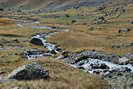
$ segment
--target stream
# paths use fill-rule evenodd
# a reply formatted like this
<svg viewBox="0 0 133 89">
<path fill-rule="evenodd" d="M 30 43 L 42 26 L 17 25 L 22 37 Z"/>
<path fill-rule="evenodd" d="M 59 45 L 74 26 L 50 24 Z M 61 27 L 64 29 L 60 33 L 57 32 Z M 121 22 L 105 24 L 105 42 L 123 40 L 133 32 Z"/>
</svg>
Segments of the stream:
<svg viewBox="0 0 133 89">
<path fill-rule="evenodd" d="M 43 47 L 48 49 L 48 52 L 42 52 L 38 50 L 32 50 L 24 52 L 24 56 L 29 60 L 30 60 L 42 57 L 48 56 L 52 56 L 56 54 L 57 54 L 63 50 L 57 45 L 49 42 L 46 40 L 51 36 L 56 34 L 60 32 L 66 32 L 70 31 L 67 29 L 63 29 L 63 30 L 59 28 L 53 27 L 42 25 L 36 25 L 41 22 L 38 21 L 36 22 L 20 21 L 22 22 L 18 22 L 17 25 L 19 27 L 26 27 L 34 29 L 40 29 L 44 30 L 42 29 L 47 29 L 53 32 L 41 33 L 37 33 L 32 36 L 31 39 L 30 43 L 41 46 L 43 46 Z"/>
<path fill-rule="evenodd" d="M 122 80 L 123 81 L 126 81 L 126 83 L 130 80 L 130 76 L 133 75 L 133 63 L 128 61 L 130 61 L 130 59 L 133 59 L 133 54 L 128 54 L 120 57 L 120 56 L 113 54 L 106 54 L 105 52 L 89 51 L 84 51 L 76 53 L 68 52 L 66 52 L 58 45 L 56 43 L 48 42 L 48 38 L 54 35 L 58 35 L 56 34 L 62 32 L 66 32 L 70 31 L 67 29 L 63 29 L 55 27 L 45 26 L 45 25 L 43 26 L 37 25 L 41 23 L 39 22 L 34 22 L 22 21 L 17 23 L 17 26 L 21 28 L 27 27 L 33 29 L 39 29 L 43 30 L 46 29 L 50 31 L 50 32 L 41 33 L 37 33 L 31 36 L 31 38 L 30 43 L 41 46 L 47 49 L 49 51 L 43 51 L 38 49 L 34 49 L 28 48 L 26 48 L 31 50 L 25 51 L 24 51 L 22 56 L 23 56 L 28 60 L 35 60 L 39 58 L 48 57 L 53 57 L 57 54 L 61 55 L 56 58 L 58 60 L 63 60 L 66 64 L 71 66 L 77 69 L 79 69 L 85 72 L 93 74 L 99 75 L 104 79 L 108 81 L 113 88 L 110 89 L 122 89 L 118 87 L 124 87 L 123 86 L 125 87 L 125 82 L 123 82 L 123 85 L 121 86 L 121 82 L 121 77 L 124 77 L 124 80 Z M 0 83 L 7 82 L 12 82 L 12 80 L 4 78 L 0 78 Z M 117 87 L 113 85 L 114 83 L 120 86 Z M 8 50 L 6 47 L 6 49 L 0 48 L 0 50 Z M 21 48 L 22 50 L 22 47 L 18 47 L 16 46 L 19 50 Z M 131 83 L 132 85 L 132 80 L 128 83 Z M 129 78 L 128 77 L 129 75 Z"/>
<path fill-rule="evenodd" d="M 122 65 L 118 63 L 114 63 L 110 61 L 106 61 L 108 60 L 114 57 L 115 56 L 110 56 L 112 57 L 105 55 L 107 54 L 98 54 L 98 53 L 96 54 L 92 52 L 89 52 L 85 54 L 85 56 L 86 59 L 83 58 L 83 59 L 74 63 L 67 63 L 73 67 L 84 70 L 86 72 L 88 72 L 94 74 L 98 74 L 104 76 L 106 76 L 112 73 L 116 72 L 120 73 L 121 71 L 122 73 L 127 72 L 132 73 L 133 71 L 133 66 L 130 64 L 126 64 Z M 25 55 L 29 61 L 30 60 L 35 59 L 39 57 L 50 56 L 52 56 L 61 52 L 63 52 L 63 50 L 58 46 L 56 44 L 50 43 L 47 41 L 47 38 L 51 36 L 55 35 L 60 32 L 63 31 L 69 31 L 67 30 L 63 30 L 55 29 L 51 27 L 47 26 L 37 26 L 32 24 L 30 27 L 32 28 L 39 29 L 43 29 L 54 30 L 54 32 L 42 33 L 38 33 L 32 36 L 32 37 L 30 42 L 33 44 L 42 46 L 48 49 L 48 52 L 40 52 L 36 50 L 37 51 L 27 51 L 25 54 Z M 119 60 L 122 58 L 116 57 L 117 60 Z M 103 60 L 104 58 L 105 56 L 107 60 Z M 76 59 L 73 56 L 72 60 Z M 72 59 L 67 58 L 67 61 Z M 94 56 L 94 58 L 91 58 L 91 56 Z M 103 58 L 102 60 L 97 58 Z M 86 58 L 86 56 L 87 56 L 89 57 Z M 126 59 L 125 59 L 125 60 L 129 61 Z M 65 59 L 64 61 L 66 61 Z"/>
</svg>

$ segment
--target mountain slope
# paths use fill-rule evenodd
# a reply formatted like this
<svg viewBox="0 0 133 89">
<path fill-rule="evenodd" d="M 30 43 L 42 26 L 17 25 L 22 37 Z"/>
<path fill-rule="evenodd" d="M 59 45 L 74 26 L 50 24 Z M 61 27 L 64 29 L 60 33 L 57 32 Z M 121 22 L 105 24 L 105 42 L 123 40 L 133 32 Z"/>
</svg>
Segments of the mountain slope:
<svg viewBox="0 0 133 89">
<path fill-rule="evenodd" d="M 9 7 L 18 7 L 24 9 L 30 9 L 39 8 L 43 8 L 45 10 L 51 10 L 66 9 L 72 7 L 88 6 L 95 6 L 99 5 L 104 2 L 109 0 L 1 0 L 0 3 L 0 7 L 8 8 Z"/>
<path fill-rule="evenodd" d="M 0 3 L 0 7 L 3 8 L 9 8 L 22 9 L 26 10 L 37 9 L 42 9 L 43 11 L 52 10 L 62 10 L 70 8 L 78 8 L 82 6 L 98 6 L 104 3 L 107 4 L 111 5 L 114 4 L 122 4 L 133 2 L 133 0 L 125 0 L 127 1 L 123 0 L 1 0 Z"/>
</svg>

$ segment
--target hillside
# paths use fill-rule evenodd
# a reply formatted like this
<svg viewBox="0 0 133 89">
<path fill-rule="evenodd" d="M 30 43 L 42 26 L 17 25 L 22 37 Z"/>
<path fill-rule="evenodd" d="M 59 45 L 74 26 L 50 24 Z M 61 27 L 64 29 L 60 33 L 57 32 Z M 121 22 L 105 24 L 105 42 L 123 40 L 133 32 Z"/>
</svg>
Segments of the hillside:
<svg viewBox="0 0 133 89">
<path fill-rule="evenodd" d="M 34 9 L 41 8 L 43 10 L 56 10 L 65 9 L 73 7 L 78 8 L 76 7 L 85 6 L 95 6 L 99 5 L 104 2 L 108 0 L 1 0 L 0 2 L 0 4 L 1 2 L 0 7 L 8 8 L 12 7 L 13 8 L 19 7 L 21 9 Z"/>
<path fill-rule="evenodd" d="M 133 0 L 125 0 L 127 1 L 123 0 L 1 0 L 0 3 L 0 7 L 3 8 L 7 8 L 11 10 L 13 9 L 14 10 L 39 10 L 43 11 L 56 10 L 63 10 L 71 8 L 78 8 L 82 6 L 86 6 L 90 7 L 94 6 L 92 7 L 103 5 L 103 4 L 108 5 L 112 5 L 110 6 L 114 5 L 125 4 L 132 3 L 133 1 Z"/>
<path fill-rule="evenodd" d="M 133 89 L 133 3 L 132 5 L 133 0 L 0 0 L 0 89 Z"/>
</svg>

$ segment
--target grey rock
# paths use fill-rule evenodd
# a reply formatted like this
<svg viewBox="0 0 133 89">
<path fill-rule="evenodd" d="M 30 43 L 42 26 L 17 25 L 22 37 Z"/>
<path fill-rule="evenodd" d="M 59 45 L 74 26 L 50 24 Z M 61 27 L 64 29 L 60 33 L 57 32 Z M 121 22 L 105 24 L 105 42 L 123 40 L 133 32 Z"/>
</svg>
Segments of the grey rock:
<svg viewBox="0 0 133 89">
<path fill-rule="evenodd" d="M 41 79 L 45 79 L 49 77 L 49 73 L 48 70 L 44 69 L 41 65 L 35 62 L 31 64 L 24 65 L 18 68 L 8 75 L 8 79 L 24 80 L 28 80 Z"/>
<path fill-rule="evenodd" d="M 45 29 L 52 30 L 56 30 L 52 28 L 53 27 L 45 26 L 32 26 L 33 29 Z"/>
<path fill-rule="evenodd" d="M 131 21 L 128 23 L 133 24 L 133 21 Z"/>
<path fill-rule="evenodd" d="M 92 73 L 93 74 L 97 74 L 103 76 L 110 76 L 110 74 L 114 73 L 118 73 L 119 75 L 125 73 L 133 73 L 133 67 L 129 62 L 128 64 L 129 59 L 125 57 L 121 57 L 114 54 L 107 54 L 103 52 L 91 51 L 81 51 L 83 52 L 73 53 L 67 52 L 63 53 L 61 57 L 59 58 L 63 58 L 63 60 L 67 63 L 68 63 L 72 66 L 76 68 L 78 68 L 86 72 Z M 63 56 L 64 54 L 64 58 Z"/>
<path fill-rule="evenodd" d="M 19 87 L 21 86 L 17 87 L 18 86 L 11 88 L 13 89 L 32 89 L 28 86 L 27 86 Z"/>
<path fill-rule="evenodd" d="M 22 56 L 23 56 L 29 60 L 35 59 L 48 56 L 54 56 L 50 53 L 38 50 L 31 50 L 29 51 L 25 51 Z"/>
<path fill-rule="evenodd" d="M 119 63 L 122 64 L 126 64 L 131 60 L 126 57 L 123 57 L 119 59 Z"/>
<path fill-rule="evenodd" d="M 87 72 L 95 74 L 99 74 L 103 76 L 108 76 L 113 73 L 115 72 L 116 73 L 126 73 L 127 72 L 132 73 L 133 71 L 133 66 L 129 65 L 122 65 L 116 64 L 109 62 L 97 59 L 92 59 L 90 58 L 85 60 L 79 61 L 79 62 L 74 64 L 76 68 L 79 68 L 85 70 Z"/>
<path fill-rule="evenodd" d="M 43 46 L 43 44 L 42 40 L 41 40 L 37 38 L 32 38 L 31 42 L 30 40 L 31 43 L 36 45 Z"/>
<path fill-rule="evenodd" d="M 133 58 L 133 54 L 132 53 L 128 53 L 123 56 L 125 57 L 132 60 Z"/>
<path fill-rule="evenodd" d="M 102 5 L 98 7 L 97 6 L 97 11 L 101 11 L 107 8 L 103 5 Z"/>
<path fill-rule="evenodd" d="M 96 16 L 95 23 L 98 24 L 103 24 L 107 22 L 107 21 L 104 16 L 98 16 L 97 18 Z"/>
<path fill-rule="evenodd" d="M 64 59 L 66 62 L 74 64 L 72 63 L 76 63 L 80 61 L 85 60 L 88 58 L 97 59 L 111 62 L 115 63 L 119 63 L 119 59 L 120 57 L 114 54 L 107 54 L 103 52 L 91 51 L 82 51 L 84 52 L 77 53 L 73 53 L 70 55 L 69 53 L 69 56 Z"/>
<path fill-rule="evenodd" d="M 31 43 L 37 45 L 44 46 L 46 48 L 53 54 L 59 53 L 62 49 L 56 45 L 51 43 L 47 42 L 46 38 L 47 38 L 52 35 L 56 33 L 57 32 L 51 32 L 49 33 L 39 33 L 33 36 L 31 40 Z"/>
<path fill-rule="evenodd" d="M 107 80 L 111 87 L 111 89 L 133 89 L 133 73 L 122 73 L 120 74 L 119 72 L 119 74 L 116 72 L 115 72 L 110 75 L 113 77 L 107 77 L 103 79 Z"/>
<path fill-rule="evenodd" d="M 123 28 L 119 30 L 118 33 L 126 33 L 132 30 L 128 28 Z"/>
<path fill-rule="evenodd" d="M 124 48 L 133 47 L 133 43 L 128 43 L 126 44 L 120 44 L 112 45 L 112 48 L 116 48 L 119 49 Z"/>
</svg>

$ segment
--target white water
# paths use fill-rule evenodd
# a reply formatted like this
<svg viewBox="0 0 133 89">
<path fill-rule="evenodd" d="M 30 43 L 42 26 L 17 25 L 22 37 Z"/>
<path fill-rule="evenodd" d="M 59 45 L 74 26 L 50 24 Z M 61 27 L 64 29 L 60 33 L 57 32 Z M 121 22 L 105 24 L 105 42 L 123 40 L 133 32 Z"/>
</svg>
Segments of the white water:
<svg viewBox="0 0 133 89">
<path fill-rule="evenodd" d="M 130 64 L 126 65 L 122 65 L 116 64 L 110 62 L 104 61 L 98 59 L 94 59 L 88 58 L 90 59 L 87 59 L 83 61 L 81 61 L 73 65 L 72 66 L 76 68 L 82 68 L 80 67 L 85 68 L 83 70 L 90 73 L 94 73 L 95 71 L 99 71 L 103 73 L 104 70 L 108 70 L 104 73 L 104 75 L 109 74 L 110 71 L 114 71 L 114 70 L 118 72 L 123 71 L 121 72 L 126 71 L 125 69 L 127 68 L 131 70 L 130 72 L 133 72 L 133 66 Z M 109 69 L 104 68 L 106 69 L 94 68 L 92 68 L 92 64 L 98 66 L 102 65 L 102 64 L 106 65 Z"/>
<path fill-rule="evenodd" d="M 50 33 L 46 35 L 43 37 L 40 35 L 33 36 L 32 39 L 36 38 L 37 39 L 41 40 L 43 44 L 44 48 L 45 47 L 50 51 L 56 50 L 54 51 L 58 53 L 59 52 L 55 49 L 57 48 L 55 44 L 49 43 L 47 42 L 46 38 L 47 38 L 52 35 L 56 34 L 58 32 L 52 32 L 54 33 Z"/>
</svg>

